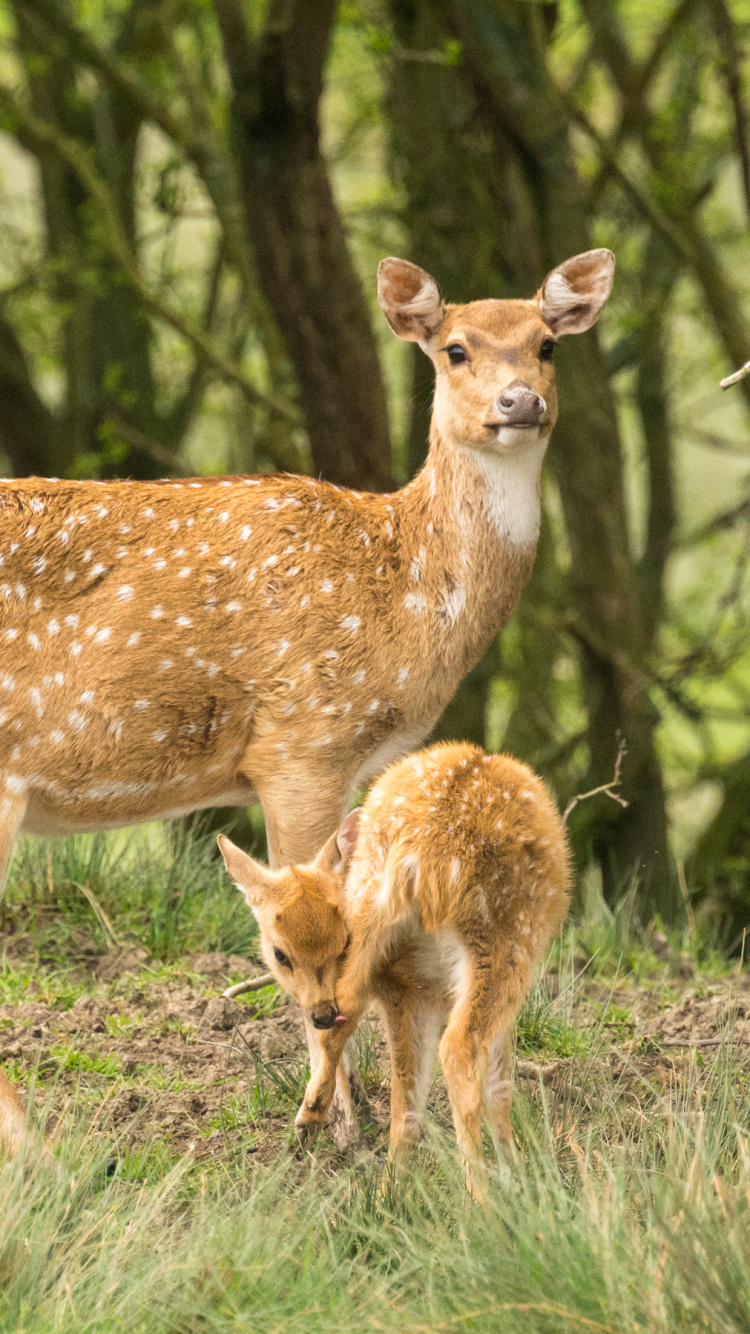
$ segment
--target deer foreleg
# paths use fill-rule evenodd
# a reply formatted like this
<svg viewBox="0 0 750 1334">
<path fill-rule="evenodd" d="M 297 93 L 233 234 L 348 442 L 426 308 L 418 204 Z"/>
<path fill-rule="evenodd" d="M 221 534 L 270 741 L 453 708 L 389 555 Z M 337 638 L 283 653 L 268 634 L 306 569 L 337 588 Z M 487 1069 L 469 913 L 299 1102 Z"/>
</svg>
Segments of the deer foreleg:
<svg viewBox="0 0 750 1334">
<path fill-rule="evenodd" d="M 325 774 L 306 775 L 297 773 L 277 774 L 263 783 L 254 778 L 266 820 L 269 862 L 273 868 L 312 860 L 331 834 L 336 830 L 346 809 L 348 789 L 344 790 L 340 778 Z M 349 1041 L 344 1050 L 336 1073 L 334 1091 L 329 1101 L 330 1130 L 337 1147 L 341 1150 L 359 1148 L 364 1141 L 353 1105 L 353 1099 L 361 1108 L 368 1109 L 367 1099 L 358 1071 L 353 1043 Z M 321 1034 L 305 1015 L 305 1026 L 310 1060 L 311 1082 L 320 1068 L 322 1059 Z"/>
</svg>

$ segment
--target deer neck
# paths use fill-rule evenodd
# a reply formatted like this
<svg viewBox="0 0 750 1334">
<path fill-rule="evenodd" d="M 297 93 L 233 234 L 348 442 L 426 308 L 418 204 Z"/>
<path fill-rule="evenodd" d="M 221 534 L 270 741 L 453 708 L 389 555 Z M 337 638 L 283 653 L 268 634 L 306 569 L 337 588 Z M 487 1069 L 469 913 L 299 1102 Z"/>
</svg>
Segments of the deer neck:
<svg viewBox="0 0 750 1334">
<path fill-rule="evenodd" d="M 530 441 L 521 448 L 492 456 L 488 451 L 446 444 L 433 423 L 428 459 L 421 473 L 402 491 L 402 534 L 410 556 L 409 588 L 404 598 L 406 608 L 429 622 L 434 608 L 454 648 L 461 673 L 474 663 L 513 611 L 533 564 L 540 523 L 540 474 L 546 441 Z"/>
</svg>

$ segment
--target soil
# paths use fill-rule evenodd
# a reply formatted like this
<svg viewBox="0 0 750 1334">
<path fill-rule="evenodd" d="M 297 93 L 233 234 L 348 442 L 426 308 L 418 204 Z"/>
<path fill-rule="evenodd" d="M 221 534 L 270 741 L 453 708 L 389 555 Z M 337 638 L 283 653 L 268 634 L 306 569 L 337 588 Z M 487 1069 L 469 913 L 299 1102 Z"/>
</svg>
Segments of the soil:
<svg viewBox="0 0 750 1334">
<path fill-rule="evenodd" d="M 243 1152 L 269 1163 L 291 1142 L 295 1106 L 304 1088 L 306 1057 L 301 1011 L 285 995 L 270 988 L 231 1001 L 221 994 L 229 983 L 264 971 L 257 961 L 215 953 L 189 957 L 169 967 L 154 965 L 137 945 L 124 945 L 99 956 L 80 939 L 63 985 L 40 970 L 31 936 L 0 936 L 0 956 L 11 973 L 36 961 L 20 1001 L 0 1006 L 0 1061 L 24 1082 L 37 1070 L 35 1105 L 51 1104 L 50 1133 L 69 1115 L 94 1109 L 99 1125 L 114 1130 L 128 1151 L 162 1139 L 176 1158 L 189 1153 L 197 1158 Z M 704 1079 L 718 1053 L 731 1049 L 738 1070 L 750 1069 L 750 978 L 734 976 L 709 979 L 671 975 L 656 985 L 607 985 L 580 980 L 574 1004 L 574 1025 L 593 1034 L 588 1054 L 556 1055 L 553 1040 L 538 1051 L 518 1050 L 516 1081 L 534 1102 L 544 1093 L 561 1128 L 597 1107 L 606 1083 L 642 1117 L 644 1104 L 691 1080 Z M 388 1139 L 388 1064 L 386 1043 L 374 1012 L 364 1023 L 364 1079 L 372 1111 L 365 1131 L 371 1148 L 380 1152 Z M 449 1119 L 442 1081 L 435 1079 L 429 1105 L 440 1121 Z M 553 974 L 546 979 L 549 994 L 554 995 L 559 982 Z M 71 1005 L 70 986 L 82 992 Z"/>
</svg>

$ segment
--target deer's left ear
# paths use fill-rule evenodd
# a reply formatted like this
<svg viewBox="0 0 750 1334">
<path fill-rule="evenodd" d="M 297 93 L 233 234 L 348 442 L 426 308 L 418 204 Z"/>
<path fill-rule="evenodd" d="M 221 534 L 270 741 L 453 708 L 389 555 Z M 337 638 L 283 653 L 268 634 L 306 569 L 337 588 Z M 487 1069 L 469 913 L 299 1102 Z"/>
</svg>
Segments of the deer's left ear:
<svg viewBox="0 0 750 1334">
<path fill-rule="evenodd" d="M 340 875 L 345 874 L 356 846 L 362 812 L 362 808 L 358 808 L 346 816 L 336 833 L 328 840 L 315 859 L 314 865 L 320 870 Z"/>
<path fill-rule="evenodd" d="M 556 336 L 585 332 L 595 323 L 611 292 L 615 266 L 615 256 L 610 250 L 602 248 L 588 251 L 568 259 L 548 274 L 536 298 L 545 323 Z"/>
</svg>

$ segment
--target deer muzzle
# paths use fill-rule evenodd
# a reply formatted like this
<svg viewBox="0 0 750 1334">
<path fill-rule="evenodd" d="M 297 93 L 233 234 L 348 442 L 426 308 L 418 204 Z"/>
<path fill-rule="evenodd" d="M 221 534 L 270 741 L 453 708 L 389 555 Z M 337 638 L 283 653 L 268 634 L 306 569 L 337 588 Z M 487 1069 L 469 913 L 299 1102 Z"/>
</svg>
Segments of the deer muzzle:
<svg viewBox="0 0 750 1334">
<path fill-rule="evenodd" d="M 494 425 L 503 427 L 508 426 L 522 429 L 539 427 L 547 407 L 545 400 L 524 381 L 517 379 L 509 383 L 494 402 L 493 407 Z"/>
<path fill-rule="evenodd" d="M 311 1015 L 312 1026 L 317 1029 L 328 1029 L 332 1028 L 336 1020 L 338 1013 L 336 1005 L 316 1005 L 313 1009 Z"/>
</svg>

